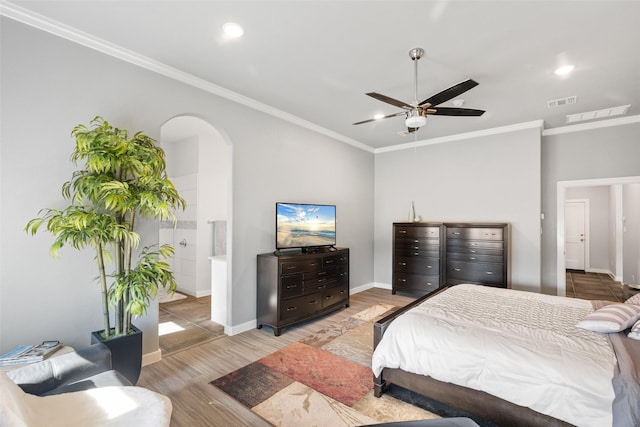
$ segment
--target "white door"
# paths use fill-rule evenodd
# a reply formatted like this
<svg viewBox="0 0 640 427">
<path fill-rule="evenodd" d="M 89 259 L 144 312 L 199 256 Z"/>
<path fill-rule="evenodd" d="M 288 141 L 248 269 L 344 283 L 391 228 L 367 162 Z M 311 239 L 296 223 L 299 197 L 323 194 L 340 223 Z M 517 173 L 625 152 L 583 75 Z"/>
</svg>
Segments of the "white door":
<svg viewBox="0 0 640 427">
<path fill-rule="evenodd" d="M 581 270 L 585 270 L 585 217 L 586 207 L 584 201 L 567 201 L 565 204 L 565 261 L 567 269 Z"/>
</svg>

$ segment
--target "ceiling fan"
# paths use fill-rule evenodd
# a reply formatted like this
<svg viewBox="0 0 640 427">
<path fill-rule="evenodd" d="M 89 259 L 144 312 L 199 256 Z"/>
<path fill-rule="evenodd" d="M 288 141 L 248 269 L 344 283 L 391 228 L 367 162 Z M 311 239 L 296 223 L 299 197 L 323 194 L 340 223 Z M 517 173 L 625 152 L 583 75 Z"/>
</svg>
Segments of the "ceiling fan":
<svg viewBox="0 0 640 427">
<path fill-rule="evenodd" d="M 401 116 L 405 116 L 405 124 L 410 132 L 414 132 L 426 124 L 426 115 L 461 116 L 480 116 L 486 111 L 482 110 L 454 107 L 439 107 L 437 106 L 469 90 L 478 85 L 478 83 L 471 79 L 461 82 L 430 97 L 420 103 L 417 100 L 417 65 L 418 61 L 424 54 L 423 48 L 415 48 L 409 51 L 409 55 L 414 62 L 414 102 L 410 104 L 389 97 L 375 92 L 365 94 L 381 101 L 402 108 L 403 111 L 378 118 L 369 119 L 353 123 L 353 125 L 357 125 L 393 117 Z"/>
</svg>

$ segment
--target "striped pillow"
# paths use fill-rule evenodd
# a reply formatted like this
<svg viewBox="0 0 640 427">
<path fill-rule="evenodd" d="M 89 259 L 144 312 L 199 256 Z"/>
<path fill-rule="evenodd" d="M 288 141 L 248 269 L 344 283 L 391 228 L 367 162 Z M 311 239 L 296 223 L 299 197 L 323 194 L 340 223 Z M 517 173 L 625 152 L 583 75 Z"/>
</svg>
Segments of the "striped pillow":
<svg viewBox="0 0 640 427">
<path fill-rule="evenodd" d="M 635 323 L 630 332 L 627 336 L 630 338 L 637 340 L 640 340 L 640 320 Z"/>
<path fill-rule="evenodd" d="M 618 303 L 605 306 L 589 314 L 575 326 L 580 328 L 596 332 L 606 333 L 619 332 L 628 328 L 640 319 L 640 305 L 621 303 Z"/>
<path fill-rule="evenodd" d="M 640 292 L 634 295 L 626 300 L 625 303 L 633 304 L 637 304 L 640 305 Z"/>
</svg>

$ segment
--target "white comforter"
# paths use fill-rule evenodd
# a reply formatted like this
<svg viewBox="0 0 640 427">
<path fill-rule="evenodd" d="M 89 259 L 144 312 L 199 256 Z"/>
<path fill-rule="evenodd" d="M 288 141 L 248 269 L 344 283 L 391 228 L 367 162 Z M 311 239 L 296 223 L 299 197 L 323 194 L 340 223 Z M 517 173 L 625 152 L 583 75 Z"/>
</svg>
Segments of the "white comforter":
<svg viewBox="0 0 640 427">
<path fill-rule="evenodd" d="M 472 285 L 457 285 L 403 314 L 391 323 L 373 354 L 372 366 L 375 376 L 379 375 L 384 367 L 397 368 L 485 392 L 578 426 L 612 426 L 613 378 L 616 361 L 615 355 L 606 336 L 577 328 L 575 324 L 594 309 L 589 301 Z"/>
</svg>

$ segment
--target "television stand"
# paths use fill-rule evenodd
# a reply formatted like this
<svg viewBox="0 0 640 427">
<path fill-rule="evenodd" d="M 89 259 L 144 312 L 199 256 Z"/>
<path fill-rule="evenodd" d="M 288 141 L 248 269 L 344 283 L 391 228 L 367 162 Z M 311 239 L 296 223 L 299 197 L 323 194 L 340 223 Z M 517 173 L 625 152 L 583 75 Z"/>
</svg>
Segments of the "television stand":
<svg viewBox="0 0 640 427">
<path fill-rule="evenodd" d="M 257 259 L 257 328 L 261 329 L 264 325 L 270 326 L 276 336 L 280 336 L 282 328 L 315 318 L 341 308 L 349 306 L 349 248 L 337 248 L 329 253 L 324 247 L 320 247 L 318 252 L 299 252 L 278 254 L 274 253 L 258 254 Z"/>
</svg>

